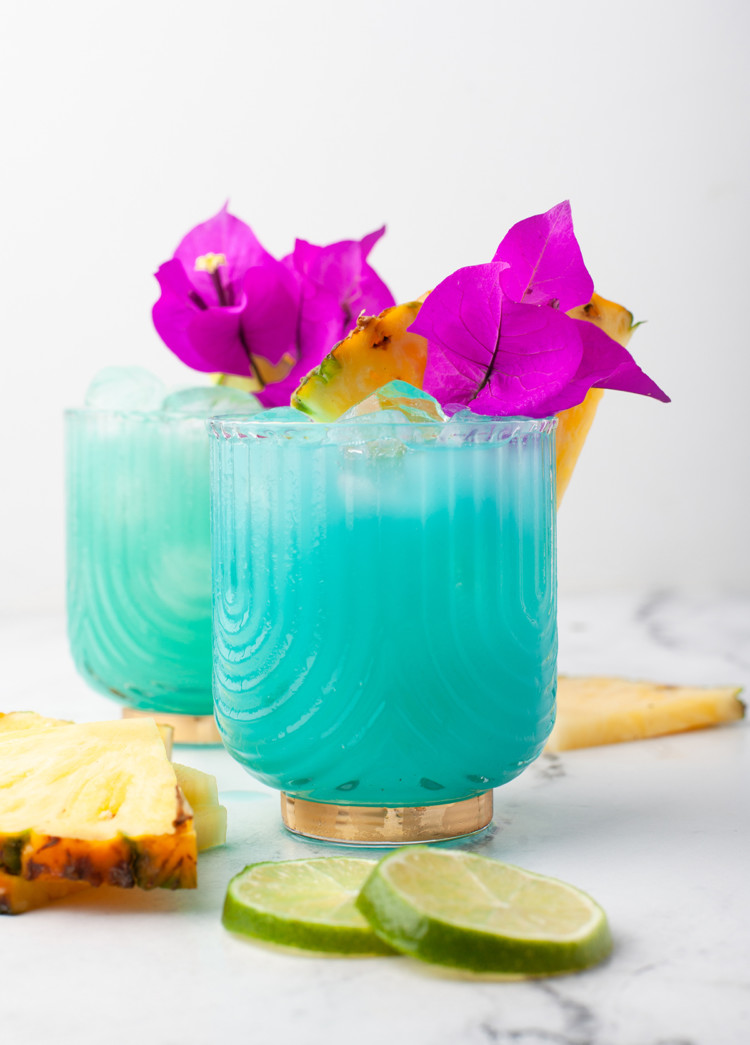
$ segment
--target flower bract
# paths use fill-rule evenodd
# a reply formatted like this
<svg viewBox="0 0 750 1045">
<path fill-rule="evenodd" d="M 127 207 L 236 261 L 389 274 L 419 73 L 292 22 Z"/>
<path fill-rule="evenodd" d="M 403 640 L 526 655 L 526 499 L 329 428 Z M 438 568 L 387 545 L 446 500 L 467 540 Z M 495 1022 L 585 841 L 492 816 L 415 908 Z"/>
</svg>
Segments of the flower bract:
<svg viewBox="0 0 750 1045">
<path fill-rule="evenodd" d="M 638 367 L 630 353 L 600 329 L 565 313 L 589 301 L 594 289 L 574 233 L 569 202 L 565 201 L 544 214 L 520 221 L 503 238 L 491 263 L 463 268 L 444 279 L 427 298 L 410 329 L 428 339 L 428 357 L 423 386 L 449 410 L 470 407 L 475 413 L 500 416 L 519 415 L 543 417 L 581 403 L 591 387 L 619 389 L 670 401 L 663 391 Z"/>
</svg>

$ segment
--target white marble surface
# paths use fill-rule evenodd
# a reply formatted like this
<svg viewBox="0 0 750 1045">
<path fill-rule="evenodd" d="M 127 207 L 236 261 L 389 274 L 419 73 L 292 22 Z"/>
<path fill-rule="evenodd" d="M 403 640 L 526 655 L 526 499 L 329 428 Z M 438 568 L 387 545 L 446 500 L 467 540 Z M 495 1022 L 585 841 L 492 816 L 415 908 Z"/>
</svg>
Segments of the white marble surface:
<svg viewBox="0 0 750 1045">
<path fill-rule="evenodd" d="M 542 757 L 526 774 L 496 793 L 495 830 L 473 843 L 475 850 L 568 880 L 592 893 L 609 913 L 615 941 L 614 954 L 604 965 L 579 975 L 525 983 L 478 983 L 446 978 L 406 959 L 314 959 L 289 955 L 239 940 L 221 929 L 220 911 L 227 880 L 247 862 L 322 852 L 324 848 L 297 840 L 280 828 L 277 797 L 247 776 L 219 749 L 181 748 L 177 757 L 216 774 L 230 815 L 229 845 L 201 856 L 196 892 L 81 896 L 20 917 L 0 919 L 2 1041 L 128 1044 L 134 1037 L 158 1045 L 189 1045 L 225 1041 L 312 1045 L 379 1045 L 385 1041 L 432 1045 L 742 1045 L 750 1031 L 750 891 L 748 887 L 750 730 L 743 724 L 656 740 Z M 560 670 L 570 673 L 617 673 L 677 682 L 750 684 L 750 598 L 654 596 L 568 598 L 560 606 Z M 70 663 L 61 618 L 0 618 L 5 684 L 0 709 L 30 709 L 79 720 L 115 717 L 119 708 L 85 688 Z"/>
</svg>

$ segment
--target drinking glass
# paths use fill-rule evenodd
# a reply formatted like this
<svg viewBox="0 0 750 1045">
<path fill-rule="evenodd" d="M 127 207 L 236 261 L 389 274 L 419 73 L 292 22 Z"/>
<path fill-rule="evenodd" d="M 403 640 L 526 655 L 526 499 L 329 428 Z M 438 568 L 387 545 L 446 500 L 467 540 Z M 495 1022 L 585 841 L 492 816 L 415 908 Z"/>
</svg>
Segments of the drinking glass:
<svg viewBox="0 0 750 1045">
<path fill-rule="evenodd" d="M 155 712 L 177 727 L 176 741 L 218 740 L 213 723 L 211 685 L 211 600 L 209 498 L 209 447 L 203 419 L 163 413 L 80 409 L 66 412 L 67 530 L 67 597 L 69 642 L 77 669 L 93 687 L 124 702 L 128 713 Z"/>
<path fill-rule="evenodd" d="M 230 754 L 262 781 L 281 791 L 283 821 L 293 831 L 316 838 L 373 844 L 455 837 L 483 829 L 492 817 L 492 789 L 514 778 L 540 753 L 554 721 L 557 653 L 554 419 L 478 418 L 442 423 L 338 422 L 334 424 L 264 420 L 262 415 L 252 421 L 210 420 L 215 713 L 222 739 Z"/>
</svg>

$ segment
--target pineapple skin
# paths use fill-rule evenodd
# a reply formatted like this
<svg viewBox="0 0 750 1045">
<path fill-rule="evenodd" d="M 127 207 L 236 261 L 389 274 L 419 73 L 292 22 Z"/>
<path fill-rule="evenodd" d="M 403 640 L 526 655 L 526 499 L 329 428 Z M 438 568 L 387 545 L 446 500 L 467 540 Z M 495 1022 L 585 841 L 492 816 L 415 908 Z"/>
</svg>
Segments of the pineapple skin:
<svg viewBox="0 0 750 1045">
<path fill-rule="evenodd" d="M 56 900 L 89 889 L 88 883 L 67 881 L 30 882 L 18 876 L 0 871 L 0 915 L 17 915 L 44 906 Z"/>
<path fill-rule="evenodd" d="M 66 838 L 30 831 L 21 834 L 0 836 L 0 872 L 18 876 L 29 882 L 82 882 L 93 886 L 112 885 L 121 888 L 195 888 L 197 884 L 197 844 L 192 811 L 178 787 L 175 823 L 175 833 L 134 839 L 121 835 L 111 839 L 96 841 Z"/>
</svg>

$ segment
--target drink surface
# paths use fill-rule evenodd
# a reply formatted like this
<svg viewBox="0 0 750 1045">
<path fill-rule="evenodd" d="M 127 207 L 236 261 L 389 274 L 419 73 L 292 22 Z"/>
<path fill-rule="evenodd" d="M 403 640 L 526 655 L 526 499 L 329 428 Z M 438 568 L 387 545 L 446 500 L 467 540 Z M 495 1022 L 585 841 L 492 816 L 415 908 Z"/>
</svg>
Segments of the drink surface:
<svg viewBox="0 0 750 1045">
<path fill-rule="evenodd" d="M 214 424 L 213 454 L 214 688 L 216 718 L 229 752 L 264 782 L 299 797 L 343 805 L 430 805 L 468 798 L 513 778 L 538 754 L 553 724 L 556 669 L 556 599 L 554 517 L 554 435 L 544 422 L 522 422 L 496 427 L 494 438 L 471 439 L 423 437 L 433 426 L 382 428 L 322 435 L 323 425 L 300 426 L 288 436 L 255 438 L 259 427 Z"/>
<path fill-rule="evenodd" d="M 66 419 L 67 491 L 68 625 L 70 643 L 76 667 L 92 686 L 107 694 L 120 697 L 133 707 L 189 714 L 211 714 L 211 609 L 208 447 L 203 420 L 168 418 L 155 413 L 139 415 L 95 410 L 70 411 Z"/>
</svg>

